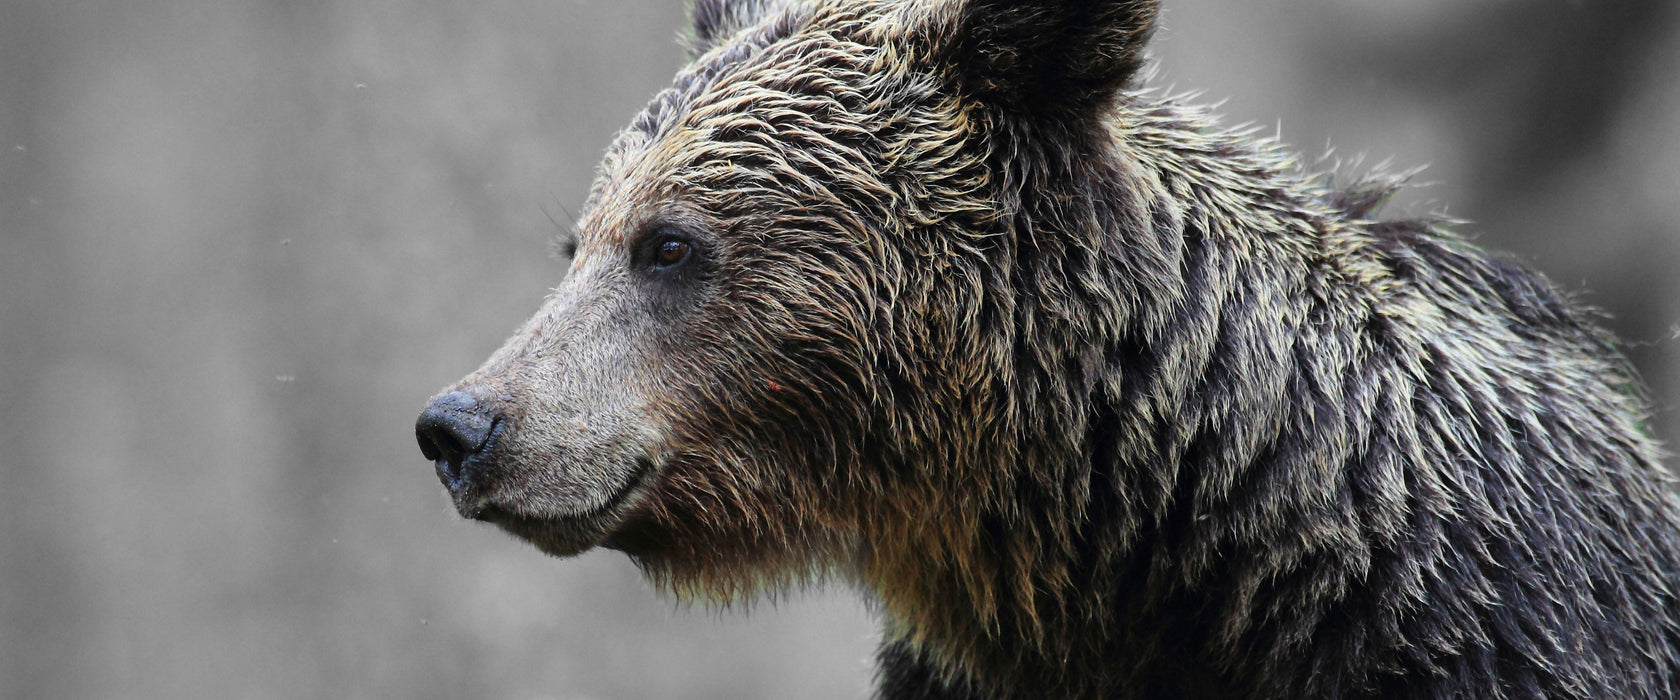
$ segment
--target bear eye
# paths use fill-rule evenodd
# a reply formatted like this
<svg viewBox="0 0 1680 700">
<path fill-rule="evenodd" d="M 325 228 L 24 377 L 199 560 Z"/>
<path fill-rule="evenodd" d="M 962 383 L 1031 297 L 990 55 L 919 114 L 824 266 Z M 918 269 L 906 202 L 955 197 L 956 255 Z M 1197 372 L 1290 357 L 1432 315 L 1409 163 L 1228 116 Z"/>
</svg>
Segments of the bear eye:
<svg viewBox="0 0 1680 700">
<path fill-rule="evenodd" d="M 638 265 L 644 269 L 656 271 L 667 271 L 684 265 L 696 254 L 695 245 L 691 238 L 679 230 L 671 228 L 661 228 L 654 231 L 641 242 L 635 256 Z"/>
<path fill-rule="evenodd" d="M 688 241 L 675 237 L 666 237 L 656 242 L 654 262 L 657 267 L 672 267 L 686 260 L 691 252 L 692 246 Z"/>
<path fill-rule="evenodd" d="M 701 225 L 667 220 L 656 220 L 638 229 L 628 243 L 626 263 L 630 269 L 649 281 L 667 285 L 688 285 L 708 278 L 713 268 L 713 242 Z"/>
</svg>

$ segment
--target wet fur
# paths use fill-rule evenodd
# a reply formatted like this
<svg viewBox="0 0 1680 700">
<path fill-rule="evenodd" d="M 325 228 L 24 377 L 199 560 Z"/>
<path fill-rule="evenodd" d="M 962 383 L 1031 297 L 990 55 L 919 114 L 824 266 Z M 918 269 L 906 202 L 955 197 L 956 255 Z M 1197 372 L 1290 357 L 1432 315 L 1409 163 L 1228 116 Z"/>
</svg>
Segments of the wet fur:
<svg viewBox="0 0 1680 700">
<path fill-rule="evenodd" d="M 704 0 L 695 6 L 694 60 L 613 145 L 582 228 L 616 231 L 647 209 L 679 210 L 716 234 L 718 269 L 682 322 L 685 342 L 661 345 L 669 461 L 608 545 L 627 551 L 652 579 L 683 597 L 731 601 L 830 576 L 851 582 L 879 603 L 885 623 L 880 675 L 883 698 L 1551 698 L 1670 697 L 1680 694 L 1680 509 L 1645 428 L 1637 380 L 1605 333 L 1536 274 L 1471 247 L 1439 221 L 1384 221 L 1374 209 L 1397 184 L 1379 178 L 1340 188 L 1301 170 L 1279 146 L 1221 126 L 1199 108 L 1133 84 L 1155 2 L 792 3 Z"/>
</svg>

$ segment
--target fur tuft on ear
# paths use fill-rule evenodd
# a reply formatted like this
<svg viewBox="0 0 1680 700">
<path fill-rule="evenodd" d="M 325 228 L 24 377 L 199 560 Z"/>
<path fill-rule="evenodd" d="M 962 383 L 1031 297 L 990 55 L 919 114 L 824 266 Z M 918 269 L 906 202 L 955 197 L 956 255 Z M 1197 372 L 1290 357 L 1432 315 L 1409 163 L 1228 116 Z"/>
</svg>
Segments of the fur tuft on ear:
<svg viewBox="0 0 1680 700">
<path fill-rule="evenodd" d="M 1111 104 L 1119 90 L 1126 86 L 1143 66 L 1145 45 L 1157 21 L 1159 0 L 967 0 L 962 5 L 951 45 L 962 86 L 978 98 L 1008 110 L 1028 112 L 1040 116 L 1081 119 Z"/>
<path fill-rule="evenodd" d="M 686 42 L 692 58 L 704 53 L 740 30 L 753 24 L 764 17 L 769 10 L 778 4 L 777 0 L 694 0 L 690 8 L 690 14 L 692 33 Z"/>
</svg>

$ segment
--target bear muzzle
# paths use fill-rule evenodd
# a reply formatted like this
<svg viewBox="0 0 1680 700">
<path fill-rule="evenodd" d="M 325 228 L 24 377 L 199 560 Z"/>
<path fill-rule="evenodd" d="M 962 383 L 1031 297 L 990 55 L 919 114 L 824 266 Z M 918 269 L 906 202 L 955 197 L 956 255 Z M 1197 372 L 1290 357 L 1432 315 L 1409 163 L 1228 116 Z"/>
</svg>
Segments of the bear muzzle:
<svg viewBox="0 0 1680 700">
<path fill-rule="evenodd" d="M 556 437 L 554 416 L 565 414 L 552 408 L 533 421 L 530 407 L 519 406 L 481 385 L 467 383 L 430 399 L 415 424 L 416 437 L 423 456 L 432 463 L 457 512 L 464 518 L 493 524 L 553 555 L 572 556 L 604 543 L 633 511 L 660 470 L 662 456 L 647 449 L 650 440 L 609 421 L 599 424 L 563 419 L 556 424 L 573 428 L 566 436 Z"/>
</svg>

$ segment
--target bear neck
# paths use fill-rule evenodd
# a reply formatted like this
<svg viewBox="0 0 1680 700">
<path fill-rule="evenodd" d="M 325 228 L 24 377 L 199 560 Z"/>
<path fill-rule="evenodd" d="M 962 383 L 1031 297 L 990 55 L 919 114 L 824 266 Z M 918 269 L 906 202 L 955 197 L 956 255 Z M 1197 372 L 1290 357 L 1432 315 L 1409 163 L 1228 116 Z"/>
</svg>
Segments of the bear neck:
<svg viewBox="0 0 1680 700">
<path fill-rule="evenodd" d="M 973 461 L 972 469 L 919 502 L 938 504 L 940 527 L 908 525 L 875 533 L 862 580 L 886 608 L 888 639 L 905 646 L 953 679 L 1025 683 L 1000 697 L 1104 696 L 1116 687 L 1157 688 L 1157 678 L 1196 678 L 1199 697 L 1242 685 L 1236 669 L 1205 664 L 1207 649 L 1261 647 L 1313 627 L 1271 624 L 1259 615 L 1288 607 L 1287 592 L 1263 577 L 1307 576 L 1313 585 L 1342 586 L 1369 566 L 1369 538 L 1399 527 L 1397 521 L 1362 527 L 1344 501 L 1362 496 L 1337 463 L 1315 463 L 1301 424 L 1323 419 L 1302 395 L 1329 388 L 1303 385 L 1346 369 L 1311 365 L 1352 361 L 1359 353 L 1327 330 L 1371 323 L 1372 299 L 1387 281 L 1371 237 L 1353 225 L 1391 189 L 1386 183 L 1339 193 L 1301 179 L 1289 157 L 1238 132 L 1220 130 L 1193 109 L 1132 99 L 1098 133 L 1055 133 L 1000 121 L 990 148 L 1003 193 L 1005 247 L 987 264 L 1007 270 L 1013 293 L 1005 305 L 981 313 L 1009 320 L 980 329 L 999 362 L 995 401 L 1005 412 L 984 431 L 954 436 L 935 453 Z M 1100 678 L 1065 678 L 1062 668 L 1111 668 Z M 1340 597 L 1333 591 L 1305 613 L 1318 614 Z M 1369 436 L 1343 429 L 1337 438 L 1352 446 Z M 927 524 L 926 511 L 905 517 Z"/>
</svg>

